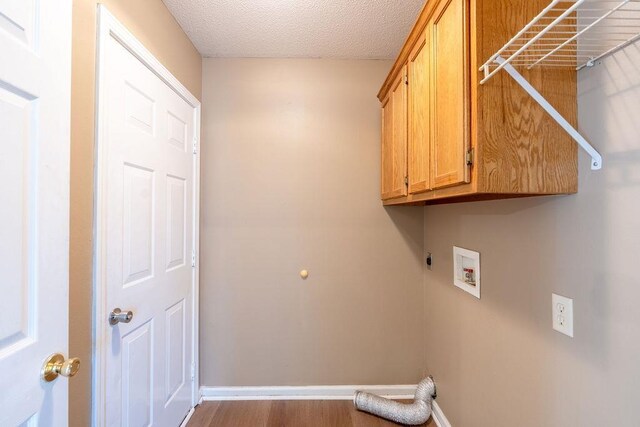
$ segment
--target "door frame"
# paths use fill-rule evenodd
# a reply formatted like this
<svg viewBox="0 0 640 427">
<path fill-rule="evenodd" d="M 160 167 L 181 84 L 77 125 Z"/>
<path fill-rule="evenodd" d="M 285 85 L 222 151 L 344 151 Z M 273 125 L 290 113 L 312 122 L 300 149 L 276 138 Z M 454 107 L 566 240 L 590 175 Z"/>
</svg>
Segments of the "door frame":
<svg viewBox="0 0 640 427">
<path fill-rule="evenodd" d="M 105 45 L 111 36 L 117 41 L 191 106 L 194 108 L 194 132 L 193 149 L 194 153 L 193 200 L 192 294 L 193 298 L 192 338 L 192 407 L 198 403 L 199 397 L 199 264 L 198 260 L 199 238 L 200 174 L 200 134 L 201 102 L 163 66 L 124 25 L 117 20 L 104 5 L 98 5 L 98 18 L 96 72 L 96 121 L 94 187 L 95 194 L 94 201 L 93 306 L 93 334 L 92 403 L 92 424 L 97 426 L 104 425 L 106 419 L 105 406 L 106 359 L 105 328 L 108 310 L 106 306 L 106 283 L 103 279 L 105 266 L 103 262 L 106 218 L 104 208 L 106 204 L 106 192 L 104 186 L 107 177 L 105 140 L 107 119 L 101 112 L 105 112 L 106 68 Z"/>
</svg>

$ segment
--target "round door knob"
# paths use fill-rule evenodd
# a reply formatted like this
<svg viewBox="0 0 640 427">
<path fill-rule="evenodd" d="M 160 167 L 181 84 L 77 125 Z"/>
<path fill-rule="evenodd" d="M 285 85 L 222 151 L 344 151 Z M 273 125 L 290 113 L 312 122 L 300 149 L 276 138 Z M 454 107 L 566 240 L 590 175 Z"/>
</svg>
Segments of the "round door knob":
<svg viewBox="0 0 640 427">
<path fill-rule="evenodd" d="M 113 326 L 119 323 L 128 323 L 132 320 L 133 316 L 133 312 L 129 311 L 123 312 L 120 308 L 116 308 L 109 314 L 109 324 Z"/>
<path fill-rule="evenodd" d="M 79 358 L 71 358 L 66 361 L 62 354 L 56 353 L 50 356 L 44 363 L 42 371 L 42 377 L 44 381 L 49 382 L 53 381 L 60 375 L 67 377 L 72 377 L 78 373 L 81 362 Z"/>
</svg>

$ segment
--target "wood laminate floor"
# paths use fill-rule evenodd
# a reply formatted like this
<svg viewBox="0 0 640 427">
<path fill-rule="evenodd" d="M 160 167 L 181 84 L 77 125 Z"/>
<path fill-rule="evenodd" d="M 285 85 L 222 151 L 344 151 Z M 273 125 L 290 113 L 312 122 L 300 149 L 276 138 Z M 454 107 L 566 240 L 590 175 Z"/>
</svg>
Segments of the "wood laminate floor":
<svg viewBox="0 0 640 427">
<path fill-rule="evenodd" d="M 238 401 L 204 402 L 197 406 L 195 412 L 186 427 L 277 427 L 288 426 L 297 427 L 363 427 L 398 426 L 396 424 L 356 410 L 351 400 L 332 400 L 318 401 L 299 400 L 295 401 Z M 435 427 L 432 417 L 424 426 Z"/>
</svg>

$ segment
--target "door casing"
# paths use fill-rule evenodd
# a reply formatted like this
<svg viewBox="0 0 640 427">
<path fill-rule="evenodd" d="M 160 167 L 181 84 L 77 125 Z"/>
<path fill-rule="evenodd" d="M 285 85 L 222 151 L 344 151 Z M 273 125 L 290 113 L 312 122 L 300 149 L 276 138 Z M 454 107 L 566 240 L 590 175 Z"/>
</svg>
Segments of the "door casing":
<svg viewBox="0 0 640 427">
<path fill-rule="evenodd" d="M 108 313 L 109 309 L 105 306 L 107 285 L 101 276 L 103 265 L 105 221 L 104 215 L 105 199 L 104 184 L 107 178 L 105 133 L 107 117 L 100 113 L 106 109 L 104 104 L 106 87 L 105 78 L 107 71 L 103 48 L 110 37 L 115 39 L 194 109 L 194 138 L 193 215 L 193 245 L 192 252 L 195 256 L 192 272 L 193 307 L 192 330 L 192 364 L 194 368 L 192 386 L 192 406 L 197 405 L 199 398 L 199 362 L 198 358 L 199 314 L 199 262 L 198 258 L 199 238 L 200 172 L 200 134 L 201 102 L 161 64 L 109 11 L 104 5 L 98 5 L 98 41 L 97 46 L 96 151 L 94 212 L 93 307 L 93 330 L 94 336 L 92 382 L 92 424 L 98 426 L 104 425 L 106 420 L 105 407 L 105 353 L 108 347 L 104 344 Z"/>
</svg>

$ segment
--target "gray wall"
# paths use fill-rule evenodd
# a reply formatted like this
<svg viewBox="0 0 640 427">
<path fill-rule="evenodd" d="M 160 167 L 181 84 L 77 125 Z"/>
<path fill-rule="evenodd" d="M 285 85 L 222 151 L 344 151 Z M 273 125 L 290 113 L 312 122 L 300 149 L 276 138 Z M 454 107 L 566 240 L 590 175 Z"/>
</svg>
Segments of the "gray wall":
<svg viewBox="0 0 640 427">
<path fill-rule="evenodd" d="M 571 196 L 425 207 L 425 250 L 434 253 L 435 265 L 424 274 L 426 318 L 425 343 L 427 368 L 437 379 L 440 404 L 454 427 L 515 426 L 640 426 L 640 309 L 639 262 L 640 246 L 640 49 L 637 43 L 605 61 L 602 65 L 579 74 L 579 128 L 604 156 L 604 169 L 598 172 L 589 171 L 589 158 L 581 152 L 579 194 Z M 481 251 L 482 297 L 480 301 L 452 286 L 452 245 Z M 551 292 L 574 298 L 575 339 L 551 330 Z"/>
<path fill-rule="evenodd" d="M 203 75 L 203 118 L 201 260 L 201 382 L 204 386 L 362 384 L 417 383 L 424 367 L 422 286 L 423 208 L 383 208 L 379 200 L 380 112 L 376 94 L 392 63 L 387 61 L 371 61 L 236 59 L 229 60 L 205 59 Z M 297 273 L 305 267 L 311 274 L 304 282 Z"/>
</svg>

